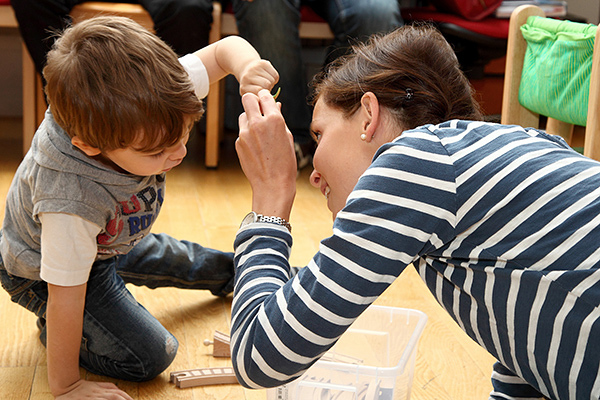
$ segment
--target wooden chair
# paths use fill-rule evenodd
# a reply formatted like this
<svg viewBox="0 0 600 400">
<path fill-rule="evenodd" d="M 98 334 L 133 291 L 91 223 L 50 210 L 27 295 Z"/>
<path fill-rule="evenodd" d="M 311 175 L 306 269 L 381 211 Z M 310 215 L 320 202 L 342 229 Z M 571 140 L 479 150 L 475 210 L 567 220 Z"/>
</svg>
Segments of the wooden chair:
<svg viewBox="0 0 600 400">
<path fill-rule="evenodd" d="M 545 17 L 544 13 L 539 7 L 528 5 L 517 8 L 511 16 L 510 20 L 507 55 L 501 122 L 505 124 L 516 124 L 528 127 L 538 128 L 540 124 L 540 115 L 527 109 L 519 103 L 518 96 L 527 44 L 520 31 L 520 27 L 527 22 L 528 16 L 538 16 Z M 584 134 L 584 155 L 600 161 L 600 32 L 598 28 L 595 39 L 589 93 L 589 101 L 587 115 L 587 122 L 585 127 L 578 126 L 547 116 L 546 131 L 552 134 L 561 135 L 571 146 L 576 135 Z"/>
<path fill-rule="evenodd" d="M 33 62 L 24 46 L 23 55 L 23 154 L 28 151 L 35 131 L 43 119 L 47 106 L 44 98 L 41 78 L 36 71 Z M 74 23 L 87 19 L 100 14 L 107 15 L 117 15 L 131 18 L 152 32 L 154 24 L 148 13 L 140 4 L 100 2 L 85 2 L 75 6 L 70 13 Z M 220 85 L 216 84 L 211 86 L 209 93 L 206 99 L 206 152 L 205 163 L 207 167 L 216 167 L 218 158 L 218 145 L 222 123 L 219 119 L 222 114 L 219 109 L 221 99 L 220 92 Z M 209 42 L 212 43 L 220 38 L 221 3 L 213 2 L 213 23 L 209 36 Z"/>
</svg>

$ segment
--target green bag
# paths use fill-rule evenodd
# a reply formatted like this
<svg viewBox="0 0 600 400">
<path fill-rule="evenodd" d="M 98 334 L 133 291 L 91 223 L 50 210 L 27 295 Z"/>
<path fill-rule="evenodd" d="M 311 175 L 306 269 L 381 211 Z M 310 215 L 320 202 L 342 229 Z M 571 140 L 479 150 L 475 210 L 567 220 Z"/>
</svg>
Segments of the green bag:
<svg viewBox="0 0 600 400">
<path fill-rule="evenodd" d="M 519 103 L 534 112 L 566 122 L 582 126 L 586 126 L 590 79 L 594 42 L 597 26 L 593 25 L 532 16 L 528 18 L 527 23 L 521 26 L 521 31 L 527 43 L 527 47 L 519 91 Z"/>
</svg>

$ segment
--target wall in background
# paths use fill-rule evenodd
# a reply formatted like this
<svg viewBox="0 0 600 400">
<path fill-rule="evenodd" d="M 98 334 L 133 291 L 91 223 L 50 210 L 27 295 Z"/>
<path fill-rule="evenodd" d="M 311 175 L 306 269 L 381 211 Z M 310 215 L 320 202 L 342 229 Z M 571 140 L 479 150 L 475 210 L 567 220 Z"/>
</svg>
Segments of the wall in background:
<svg viewBox="0 0 600 400">
<path fill-rule="evenodd" d="M 589 23 L 598 24 L 600 20 L 600 0 L 568 0 L 568 11 L 573 14 L 584 19 Z"/>
</svg>

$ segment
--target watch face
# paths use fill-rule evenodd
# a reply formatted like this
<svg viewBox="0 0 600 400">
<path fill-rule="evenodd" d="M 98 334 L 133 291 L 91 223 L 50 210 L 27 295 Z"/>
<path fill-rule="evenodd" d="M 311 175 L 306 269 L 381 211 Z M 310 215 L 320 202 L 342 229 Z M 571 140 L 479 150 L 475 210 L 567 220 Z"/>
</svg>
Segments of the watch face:
<svg viewBox="0 0 600 400">
<path fill-rule="evenodd" d="M 258 215 L 254 212 L 252 211 L 245 216 L 241 223 L 240 227 L 256 222 L 258 218 Z"/>
</svg>

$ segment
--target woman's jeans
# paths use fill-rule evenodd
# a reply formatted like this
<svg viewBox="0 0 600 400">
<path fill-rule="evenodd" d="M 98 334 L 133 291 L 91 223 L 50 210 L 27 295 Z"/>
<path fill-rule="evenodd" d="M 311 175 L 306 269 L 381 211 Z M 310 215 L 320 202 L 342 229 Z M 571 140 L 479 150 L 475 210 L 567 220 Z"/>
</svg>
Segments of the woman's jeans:
<svg viewBox="0 0 600 400">
<path fill-rule="evenodd" d="M 138 303 L 127 289 L 125 284 L 145 285 L 151 288 L 164 287 L 174 287 L 192 289 L 209 289 L 213 294 L 223 296 L 232 291 L 234 279 L 233 254 L 205 248 L 195 243 L 177 240 L 164 234 L 148 236 L 141 240 L 129 254 L 94 263 L 87 285 L 80 359 L 80 365 L 92 373 L 133 381 L 142 381 L 152 379 L 166 369 L 174 359 L 178 348 L 178 341 L 142 305 Z M 41 318 L 45 318 L 48 293 L 47 284 L 42 281 L 34 281 L 9 275 L 5 269 L 0 257 L 0 281 L 12 300 L 31 311 Z M 44 325 L 39 339 L 46 345 L 46 329 Z"/>
</svg>

